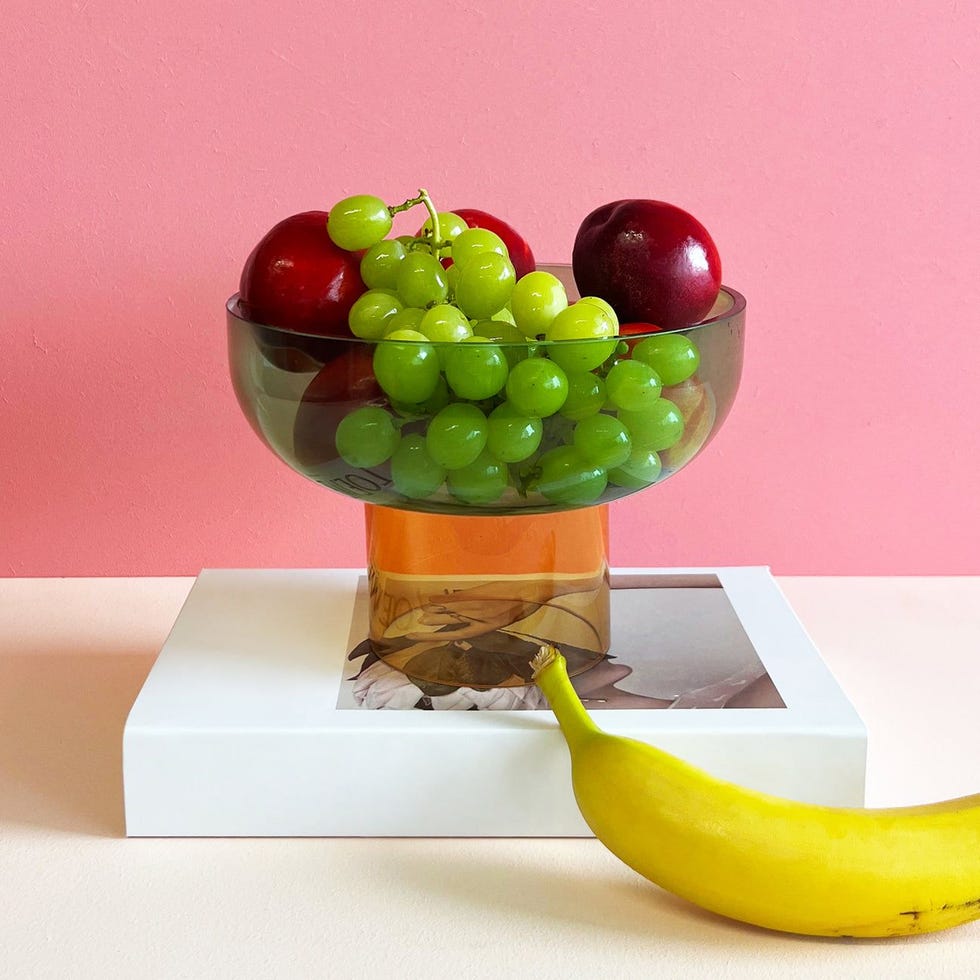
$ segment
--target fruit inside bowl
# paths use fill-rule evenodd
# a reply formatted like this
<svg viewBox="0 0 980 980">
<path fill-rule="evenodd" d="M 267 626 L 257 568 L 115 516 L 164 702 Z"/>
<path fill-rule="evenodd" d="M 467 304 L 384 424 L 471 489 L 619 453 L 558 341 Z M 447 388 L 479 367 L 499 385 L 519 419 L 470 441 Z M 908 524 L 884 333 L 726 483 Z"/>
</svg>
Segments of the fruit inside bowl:
<svg viewBox="0 0 980 980">
<path fill-rule="evenodd" d="M 601 661 L 610 644 L 607 503 L 659 483 L 688 463 L 718 430 L 732 405 L 741 373 L 745 304 L 737 291 L 701 282 L 697 321 L 666 330 L 645 318 L 658 306 L 623 306 L 614 289 L 617 261 L 597 263 L 596 268 L 536 264 L 532 250 L 514 227 L 482 211 L 438 212 L 423 192 L 395 208 L 368 194 L 345 199 L 325 213 L 308 212 L 280 223 L 258 244 L 243 272 L 240 291 L 226 303 L 231 376 L 240 405 L 258 435 L 288 466 L 319 484 L 365 503 L 370 589 L 369 648 L 379 662 L 410 677 L 425 691 L 446 687 L 492 688 L 530 683 L 526 644 L 546 636 L 559 642 L 578 670 Z M 666 261 L 638 289 L 677 310 L 676 295 L 686 289 L 682 263 Z M 410 235 L 393 234 L 395 216 L 422 203 L 429 218 Z M 581 295 L 575 282 L 591 270 L 610 295 Z M 670 245 L 676 235 L 648 243 L 648 258 Z M 685 222 L 667 206 L 652 211 Z"/>
<path fill-rule="evenodd" d="M 317 338 L 245 319 L 237 294 L 228 301 L 228 338 L 234 388 L 244 412 L 267 445 L 294 470 L 330 489 L 371 503 L 422 511 L 499 513 L 538 512 L 609 502 L 660 482 L 685 465 L 706 445 L 730 409 L 740 377 L 745 302 L 737 292 L 723 288 L 708 319 L 685 330 L 625 335 L 619 339 L 539 340 L 516 338 L 514 325 L 499 319 L 458 325 L 467 332 L 461 341 L 431 340 L 419 330 L 378 338 Z M 271 352 L 298 348 L 315 339 L 322 362 L 305 371 L 286 370 Z M 574 297 L 570 267 L 554 266 L 540 269 Z M 437 305 L 427 312 L 439 330 L 456 319 Z"/>
</svg>

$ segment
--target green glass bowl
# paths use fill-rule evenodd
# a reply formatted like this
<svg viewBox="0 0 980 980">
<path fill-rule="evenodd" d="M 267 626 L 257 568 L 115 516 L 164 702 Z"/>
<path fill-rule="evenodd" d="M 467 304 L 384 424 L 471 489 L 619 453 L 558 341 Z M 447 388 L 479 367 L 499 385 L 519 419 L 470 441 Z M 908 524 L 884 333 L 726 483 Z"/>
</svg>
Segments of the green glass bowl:
<svg viewBox="0 0 980 980">
<path fill-rule="evenodd" d="M 675 385 L 665 384 L 660 396 L 672 403 L 681 420 L 666 447 L 634 433 L 634 441 L 642 441 L 632 463 L 598 474 L 593 464 L 586 481 L 563 464 L 578 456 L 566 450 L 557 471 L 545 459 L 547 452 L 574 445 L 576 421 L 558 412 L 542 420 L 543 436 L 539 449 L 529 459 L 506 464 L 501 491 L 493 500 L 468 488 L 466 472 L 448 471 L 446 480 L 433 492 L 424 495 L 394 478 L 390 458 L 374 465 L 356 465 L 339 454 L 336 443 L 338 425 L 355 410 L 370 405 L 388 411 L 402 439 L 412 435 L 424 440 L 432 417 L 445 401 L 462 401 L 440 383 L 441 396 L 422 406 L 393 405 L 374 375 L 377 348 L 394 342 L 315 336 L 247 320 L 240 311 L 237 293 L 226 303 L 230 370 L 239 405 L 257 434 L 276 455 L 298 473 L 334 491 L 371 504 L 423 512 L 449 514 L 494 514 L 545 513 L 610 502 L 666 480 L 704 450 L 730 411 L 741 377 L 746 300 L 736 291 L 724 286 L 710 315 L 699 324 L 672 333 L 687 336 L 699 353 L 699 367 L 691 377 Z M 548 357 L 550 348 L 567 344 L 610 344 L 606 340 L 499 345 L 511 364 L 524 357 Z M 616 355 L 591 373 L 603 377 L 616 359 L 629 359 L 637 345 L 648 337 L 669 337 L 668 332 L 622 336 Z M 572 302 L 577 296 L 570 266 L 541 266 L 563 280 Z M 486 415 L 505 398 L 504 392 L 475 404 Z M 458 345 L 430 343 L 443 365 L 447 350 Z M 601 413 L 616 417 L 617 409 L 608 402 Z"/>
</svg>

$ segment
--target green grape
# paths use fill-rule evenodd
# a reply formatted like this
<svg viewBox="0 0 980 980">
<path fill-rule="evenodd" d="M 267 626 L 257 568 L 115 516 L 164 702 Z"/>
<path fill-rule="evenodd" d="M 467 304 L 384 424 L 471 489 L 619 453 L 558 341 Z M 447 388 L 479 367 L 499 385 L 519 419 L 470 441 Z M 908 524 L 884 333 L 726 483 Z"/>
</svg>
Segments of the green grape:
<svg viewBox="0 0 980 980">
<path fill-rule="evenodd" d="M 662 385 L 659 376 L 649 365 L 641 361 L 631 360 L 620 360 L 610 368 L 605 378 L 607 397 L 615 408 L 631 412 L 642 413 L 651 408 L 661 395 Z"/>
<path fill-rule="evenodd" d="M 440 365 L 436 350 L 422 334 L 409 330 L 399 330 L 393 332 L 377 344 L 373 357 L 373 370 L 378 383 L 394 402 L 420 403 L 431 397 L 436 390 L 440 375 Z"/>
<path fill-rule="evenodd" d="M 396 291 L 406 307 L 424 307 L 445 302 L 448 295 L 448 281 L 445 270 L 437 258 L 426 252 L 414 251 L 408 253 L 405 258 L 399 265 L 396 280 Z"/>
<path fill-rule="evenodd" d="M 506 246 L 502 239 L 493 232 L 478 228 L 467 228 L 453 240 L 451 256 L 455 264 L 463 264 L 471 258 L 488 251 L 493 252 L 509 258 L 509 254 Z"/>
<path fill-rule="evenodd" d="M 610 483 L 627 489 L 636 490 L 642 489 L 656 482 L 660 475 L 662 468 L 662 463 L 657 451 L 642 448 L 633 450 L 630 456 L 624 463 L 608 472 L 608 478 Z"/>
<path fill-rule="evenodd" d="M 453 391 L 460 398 L 477 401 L 492 397 L 504 388 L 509 372 L 508 361 L 500 347 L 479 337 L 469 336 L 460 343 L 445 351 L 444 366 L 446 380 Z"/>
<path fill-rule="evenodd" d="M 584 371 L 568 372 L 568 394 L 561 410 L 561 415 L 574 421 L 579 421 L 597 413 L 604 407 L 607 398 L 604 380 L 597 375 Z"/>
<path fill-rule="evenodd" d="M 454 294 L 456 305 L 470 318 L 485 318 L 501 310 L 509 300 L 515 283 L 515 272 L 510 260 L 504 255 L 489 251 L 467 258 L 463 263 L 456 263 L 458 270 L 455 279 Z"/>
<path fill-rule="evenodd" d="M 405 307 L 385 320 L 386 336 L 398 330 L 409 330 L 418 333 L 420 324 L 426 311 L 417 307 Z"/>
<path fill-rule="evenodd" d="M 431 341 L 441 343 L 456 343 L 472 335 L 472 330 L 468 320 L 460 310 L 451 304 L 438 304 L 425 312 L 418 328 Z"/>
<path fill-rule="evenodd" d="M 510 302 L 515 324 L 529 337 L 545 334 L 555 317 L 569 306 L 565 287 L 555 275 L 538 269 L 523 276 L 514 286 Z"/>
<path fill-rule="evenodd" d="M 660 377 L 663 385 L 669 386 L 677 385 L 691 377 L 697 370 L 700 364 L 699 350 L 689 338 L 682 334 L 667 333 L 660 336 L 649 337 L 637 344 L 633 352 L 633 358 L 649 365 Z"/>
<path fill-rule="evenodd" d="M 385 290 L 377 289 L 369 289 L 356 299 L 350 310 L 348 320 L 351 331 L 357 338 L 377 340 L 384 336 L 391 328 L 391 320 L 393 316 L 403 310 L 402 304 L 397 297 Z"/>
<path fill-rule="evenodd" d="M 434 391 L 428 398 L 419 403 L 414 403 L 392 400 L 391 405 L 397 414 L 406 418 L 419 419 L 430 417 L 436 414 L 450 402 L 451 394 L 444 377 L 440 374 Z"/>
<path fill-rule="evenodd" d="M 464 466 L 450 471 L 447 477 L 447 485 L 451 494 L 463 503 L 477 505 L 493 503 L 499 499 L 508 486 L 508 471 L 503 463 L 484 450 L 474 461 Z"/>
<path fill-rule="evenodd" d="M 575 427 L 573 435 L 573 444 L 587 462 L 608 470 L 624 464 L 631 455 L 631 441 L 629 432 L 620 420 L 610 415 L 597 414 L 578 422 Z"/>
<path fill-rule="evenodd" d="M 546 340 L 550 342 L 547 355 L 567 371 L 589 371 L 599 366 L 615 352 L 618 341 L 604 338 L 616 337 L 617 325 L 596 305 L 579 301 L 563 310 L 556 315 L 545 333 Z M 569 341 L 582 341 L 575 344 Z"/>
<path fill-rule="evenodd" d="M 682 437 L 684 429 L 684 418 L 677 406 L 670 400 L 660 397 L 651 408 L 641 413 L 620 410 L 616 415 L 629 431 L 634 448 L 660 451 L 670 448 Z"/>
<path fill-rule="evenodd" d="M 339 422 L 335 435 L 335 444 L 340 457 L 350 465 L 359 468 L 376 466 L 390 458 L 395 451 L 400 438 L 399 431 L 392 416 L 381 407 L 365 406 L 351 412 Z"/>
<path fill-rule="evenodd" d="M 489 340 L 499 342 L 510 367 L 528 356 L 529 351 L 525 335 L 514 325 L 506 321 L 495 319 L 481 320 L 473 325 L 473 335 Z"/>
<path fill-rule="evenodd" d="M 546 333 L 546 339 L 550 341 L 571 340 L 616 337 L 619 323 L 596 304 L 580 300 L 558 313 L 552 321 Z"/>
<path fill-rule="evenodd" d="M 433 417 L 429 424 L 426 436 L 426 443 L 429 453 L 435 461 L 450 471 L 471 464 L 485 448 L 488 432 L 487 418 L 476 406 L 465 403 L 451 403 Z"/>
<path fill-rule="evenodd" d="M 518 463 L 528 458 L 536 452 L 541 442 L 543 431 L 542 419 L 519 412 L 508 402 L 504 402 L 492 411 L 488 418 L 488 429 L 487 450 L 495 457 L 505 463 Z"/>
<path fill-rule="evenodd" d="M 612 305 L 602 298 L 595 296 L 587 296 L 581 298 L 578 302 L 594 305 L 604 312 L 608 318 L 615 326 L 618 334 L 619 321 L 618 317 Z"/>
<path fill-rule="evenodd" d="M 542 358 L 527 358 L 514 365 L 507 380 L 506 387 L 507 398 L 518 411 L 541 418 L 550 416 L 562 408 L 568 393 L 568 383 L 566 374 L 559 365 Z"/>
<path fill-rule="evenodd" d="M 337 246 L 348 251 L 367 249 L 380 242 L 388 235 L 392 225 L 392 216 L 386 204 L 378 197 L 371 195 L 355 195 L 339 202 L 329 211 L 327 223 L 328 235 Z"/>
<path fill-rule="evenodd" d="M 503 321 L 512 324 L 516 324 L 512 310 L 507 305 L 505 307 L 493 314 L 491 320 Z"/>
<path fill-rule="evenodd" d="M 553 502 L 570 506 L 580 506 L 594 503 L 603 493 L 607 484 L 606 471 L 601 467 L 590 464 L 575 446 L 560 446 L 543 453 L 538 462 L 539 475 L 535 483 L 535 489 Z"/>
<path fill-rule="evenodd" d="M 438 212 L 440 241 L 452 243 L 461 232 L 467 230 L 468 226 L 459 216 L 451 212 Z M 432 230 L 432 221 L 430 216 L 424 223 L 420 233 L 420 237 L 431 238 Z M 449 249 L 444 247 L 440 251 L 440 255 L 447 256 L 451 254 Z"/>
<path fill-rule="evenodd" d="M 445 480 L 445 469 L 433 460 L 427 449 L 425 437 L 417 434 L 411 434 L 402 438 L 391 459 L 391 478 L 396 491 L 406 497 L 413 499 L 423 499 L 435 493 Z"/>
<path fill-rule="evenodd" d="M 396 289 L 397 270 L 407 254 L 405 246 L 398 239 L 386 239 L 370 247 L 361 260 L 360 272 L 363 282 L 371 289 Z"/>
</svg>

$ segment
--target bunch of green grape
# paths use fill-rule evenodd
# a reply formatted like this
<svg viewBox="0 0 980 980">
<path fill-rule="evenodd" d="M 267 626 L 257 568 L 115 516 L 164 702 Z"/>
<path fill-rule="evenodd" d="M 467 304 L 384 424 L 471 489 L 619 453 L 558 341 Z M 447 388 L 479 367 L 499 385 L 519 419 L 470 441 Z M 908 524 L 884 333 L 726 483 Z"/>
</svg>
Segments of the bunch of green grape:
<svg viewBox="0 0 980 980">
<path fill-rule="evenodd" d="M 536 270 L 517 280 L 504 241 L 490 230 L 469 227 L 456 214 L 429 209 L 430 216 L 417 236 L 390 237 L 393 211 L 376 196 L 361 195 L 340 201 L 329 213 L 328 234 L 339 247 L 363 253 L 359 270 L 367 289 L 349 312 L 352 335 L 375 344 L 372 369 L 388 404 L 358 407 L 341 420 L 335 438 L 338 454 L 349 466 L 367 468 L 389 464 L 393 489 L 407 501 L 454 502 L 467 506 L 516 509 L 535 503 L 568 507 L 588 505 L 651 485 L 662 475 L 661 452 L 675 445 L 685 432 L 683 415 L 661 390 L 691 378 L 700 363 L 698 348 L 683 334 L 654 335 L 630 344 L 621 340 L 615 310 L 599 297 L 586 297 L 570 303 L 563 283 L 548 271 Z"/>
</svg>

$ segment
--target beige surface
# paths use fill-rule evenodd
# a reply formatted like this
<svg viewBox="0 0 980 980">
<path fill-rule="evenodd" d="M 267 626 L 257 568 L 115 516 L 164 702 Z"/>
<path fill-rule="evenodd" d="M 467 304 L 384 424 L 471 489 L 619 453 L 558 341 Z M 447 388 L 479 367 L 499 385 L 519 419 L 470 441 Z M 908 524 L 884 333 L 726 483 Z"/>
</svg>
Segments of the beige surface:
<svg viewBox="0 0 980 980">
<path fill-rule="evenodd" d="M 123 836 L 120 747 L 124 718 L 190 586 L 191 579 L 0 580 L 0 975 L 6 980 L 45 978 L 565 977 L 933 978 L 979 976 L 980 924 L 901 941 L 817 940 L 766 933 L 702 913 L 638 878 L 593 840 L 125 840 Z M 980 578 L 940 579 L 780 579 L 780 584 L 869 728 L 869 804 L 914 802 L 980 790 Z"/>
</svg>

